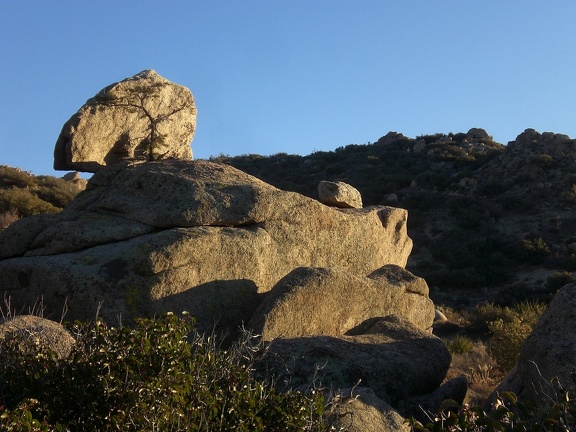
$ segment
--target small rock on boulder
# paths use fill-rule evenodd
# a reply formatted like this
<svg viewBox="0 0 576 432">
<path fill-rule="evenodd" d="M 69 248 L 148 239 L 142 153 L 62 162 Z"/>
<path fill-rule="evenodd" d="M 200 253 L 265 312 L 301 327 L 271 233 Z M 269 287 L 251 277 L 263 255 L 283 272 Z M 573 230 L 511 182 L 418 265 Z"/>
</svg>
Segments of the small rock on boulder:
<svg viewBox="0 0 576 432">
<path fill-rule="evenodd" d="M 193 137 L 196 125 L 196 109 L 191 92 L 185 87 L 172 83 L 151 70 L 146 70 L 134 76 L 108 86 L 86 102 L 64 125 L 56 143 L 54 153 L 54 170 L 76 170 L 90 172 L 95 172 L 106 166 L 124 159 L 156 160 L 170 158 L 192 160 L 192 153 L 190 143 Z"/>
<path fill-rule="evenodd" d="M 353 187 L 345 183 L 336 181 L 337 182 L 326 181 L 322 180 L 318 187 L 319 199 L 322 203 L 342 208 L 362 208 L 362 200 L 360 192 Z"/>
</svg>

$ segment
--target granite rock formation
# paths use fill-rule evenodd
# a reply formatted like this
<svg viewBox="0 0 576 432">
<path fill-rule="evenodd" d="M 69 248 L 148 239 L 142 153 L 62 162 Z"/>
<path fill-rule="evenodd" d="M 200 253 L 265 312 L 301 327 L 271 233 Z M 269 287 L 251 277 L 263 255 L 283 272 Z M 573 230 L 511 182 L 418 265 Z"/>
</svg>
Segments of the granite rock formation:
<svg viewBox="0 0 576 432">
<path fill-rule="evenodd" d="M 323 267 L 339 269 L 352 275 L 364 276 L 387 264 L 405 266 L 412 244 L 406 232 L 406 210 L 380 206 L 358 209 L 337 209 L 298 194 L 282 191 L 229 166 L 203 161 L 166 160 L 146 163 L 121 162 L 98 172 L 90 179 L 87 189 L 79 194 L 61 214 L 29 217 L 16 222 L 0 234 L 0 277 L 4 282 L 3 289 L 20 306 L 33 303 L 42 296 L 48 308 L 60 310 L 66 298 L 70 307 L 68 319 L 82 319 L 93 316 L 98 308 L 105 319 L 114 322 L 171 311 L 187 310 L 197 316 L 200 323 L 209 327 L 216 321 L 224 327 L 234 327 L 249 321 L 263 294 L 267 292 L 283 277 L 297 267 Z"/>
<path fill-rule="evenodd" d="M 196 109 L 193 96 L 187 88 L 173 83 L 162 77 L 152 70 L 146 70 L 124 80 L 107 86 L 86 102 L 64 125 L 55 145 L 54 156 L 54 170 L 75 170 L 89 172 L 95 172 L 106 166 L 125 159 L 157 160 L 170 158 L 192 160 L 192 151 L 190 146 L 196 127 Z"/>
</svg>

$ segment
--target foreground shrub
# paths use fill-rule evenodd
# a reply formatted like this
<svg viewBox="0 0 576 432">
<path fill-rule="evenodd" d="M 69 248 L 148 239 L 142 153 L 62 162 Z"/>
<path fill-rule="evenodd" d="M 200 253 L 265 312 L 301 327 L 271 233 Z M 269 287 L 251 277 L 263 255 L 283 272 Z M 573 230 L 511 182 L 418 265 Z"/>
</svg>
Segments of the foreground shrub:
<svg viewBox="0 0 576 432">
<path fill-rule="evenodd" d="M 498 396 L 490 409 L 486 411 L 478 406 L 458 405 L 454 400 L 445 400 L 439 413 L 430 416 L 430 421 L 425 425 L 413 419 L 406 420 L 412 431 L 422 432 L 459 431 L 473 431 L 494 432 L 498 431 L 521 432 L 567 432 L 576 430 L 576 401 L 573 390 L 567 390 L 554 382 L 556 392 L 554 396 L 548 399 L 548 403 L 542 405 L 534 403 L 528 400 L 519 400 L 513 392 L 504 392 Z"/>
<path fill-rule="evenodd" d="M 98 320 L 94 325 L 74 324 L 72 331 L 79 336 L 71 354 L 66 360 L 58 360 L 55 353 L 38 345 L 33 338 L 8 338 L 0 341 L 0 430 L 157 431 L 205 431 L 209 430 L 262 431 L 325 430 L 322 420 L 324 405 L 323 396 L 317 392 L 280 394 L 273 390 L 271 383 L 253 380 L 249 369 L 257 353 L 247 340 L 226 351 L 218 349 L 214 338 L 200 336 L 194 330 L 194 319 L 186 315 L 181 318 L 168 315 L 159 319 L 140 319 L 135 328 L 113 328 Z"/>
</svg>

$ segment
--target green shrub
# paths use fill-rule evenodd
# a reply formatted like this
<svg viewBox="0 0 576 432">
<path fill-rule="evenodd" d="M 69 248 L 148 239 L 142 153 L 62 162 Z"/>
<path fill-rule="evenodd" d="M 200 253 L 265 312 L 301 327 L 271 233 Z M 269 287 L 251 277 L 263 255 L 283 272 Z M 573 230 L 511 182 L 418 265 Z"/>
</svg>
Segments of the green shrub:
<svg viewBox="0 0 576 432">
<path fill-rule="evenodd" d="M 33 176 L 27 172 L 23 171 L 19 169 L 6 166 L 0 166 L 0 188 L 7 188 L 15 186 L 15 187 L 24 188 L 32 186 L 35 184 L 35 180 Z"/>
<path fill-rule="evenodd" d="M 473 347 L 473 341 L 469 338 L 465 336 L 459 335 L 454 338 L 445 342 L 448 349 L 451 354 L 464 354 L 470 351 Z"/>
<path fill-rule="evenodd" d="M 135 328 L 113 328 L 98 320 L 94 325 L 74 324 L 71 329 L 79 338 L 67 360 L 58 360 L 54 352 L 36 345 L 33 339 L 8 338 L 0 341 L 0 430 L 165 431 L 198 431 L 212 430 L 259 431 L 326 430 L 323 421 L 324 400 L 321 393 L 314 391 L 305 394 L 300 392 L 277 393 L 269 382 L 256 381 L 251 376 L 251 364 L 258 352 L 249 342 L 239 343 L 228 350 L 219 350 L 214 338 L 200 336 L 194 331 L 194 319 L 186 315 L 180 318 L 170 314 L 159 319 L 139 319 Z"/>
<path fill-rule="evenodd" d="M 569 190 L 564 193 L 563 195 L 566 200 L 571 204 L 576 204 L 576 184 L 572 184 Z"/>
<path fill-rule="evenodd" d="M 28 189 L 10 188 L 12 189 L 0 190 L 0 211 L 6 212 L 9 211 L 16 211 L 21 217 L 45 213 L 52 213 L 59 212 L 61 209 L 39 198 Z"/>
<path fill-rule="evenodd" d="M 519 357 L 522 345 L 544 311 L 546 306 L 541 303 L 524 301 L 512 307 L 501 307 L 490 303 L 477 306 L 469 318 L 472 329 L 491 334 L 490 342 L 492 354 L 498 365 L 504 371 L 508 371 L 513 367 Z"/>
<path fill-rule="evenodd" d="M 542 237 L 535 237 L 531 238 L 528 238 L 521 241 L 521 254 L 524 259 L 529 262 L 536 263 L 541 263 L 544 258 L 550 255 L 551 251 L 550 247 L 545 241 Z"/>
<path fill-rule="evenodd" d="M 412 431 L 421 432 L 441 432 L 473 431 L 494 432 L 498 431 L 519 432 L 546 432 L 550 431 L 567 432 L 575 430 L 576 426 L 576 401 L 573 390 L 567 390 L 555 383 L 556 394 L 552 397 L 543 406 L 528 400 L 521 400 L 512 392 L 504 392 L 498 396 L 490 408 L 485 410 L 478 406 L 458 405 L 454 400 L 447 400 L 442 404 L 440 412 L 435 415 L 429 415 L 431 421 L 424 425 L 413 418 L 406 421 L 410 426 Z"/>
</svg>

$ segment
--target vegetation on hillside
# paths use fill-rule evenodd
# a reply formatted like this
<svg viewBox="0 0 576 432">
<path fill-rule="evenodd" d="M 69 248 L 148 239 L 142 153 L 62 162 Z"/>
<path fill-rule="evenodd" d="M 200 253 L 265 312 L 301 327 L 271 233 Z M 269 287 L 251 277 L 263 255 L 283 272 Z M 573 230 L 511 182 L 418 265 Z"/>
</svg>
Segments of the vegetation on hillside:
<svg viewBox="0 0 576 432">
<path fill-rule="evenodd" d="M 6 166 L 0 166 L 0 229 L 4 228 L 19 218 L 44 213 L 55 213 L 61 211 L 72 199 L 78 192 L 78 187 L 69 181 L 51 176 L 35 176 L 19 169 Z"/>
</svg>

